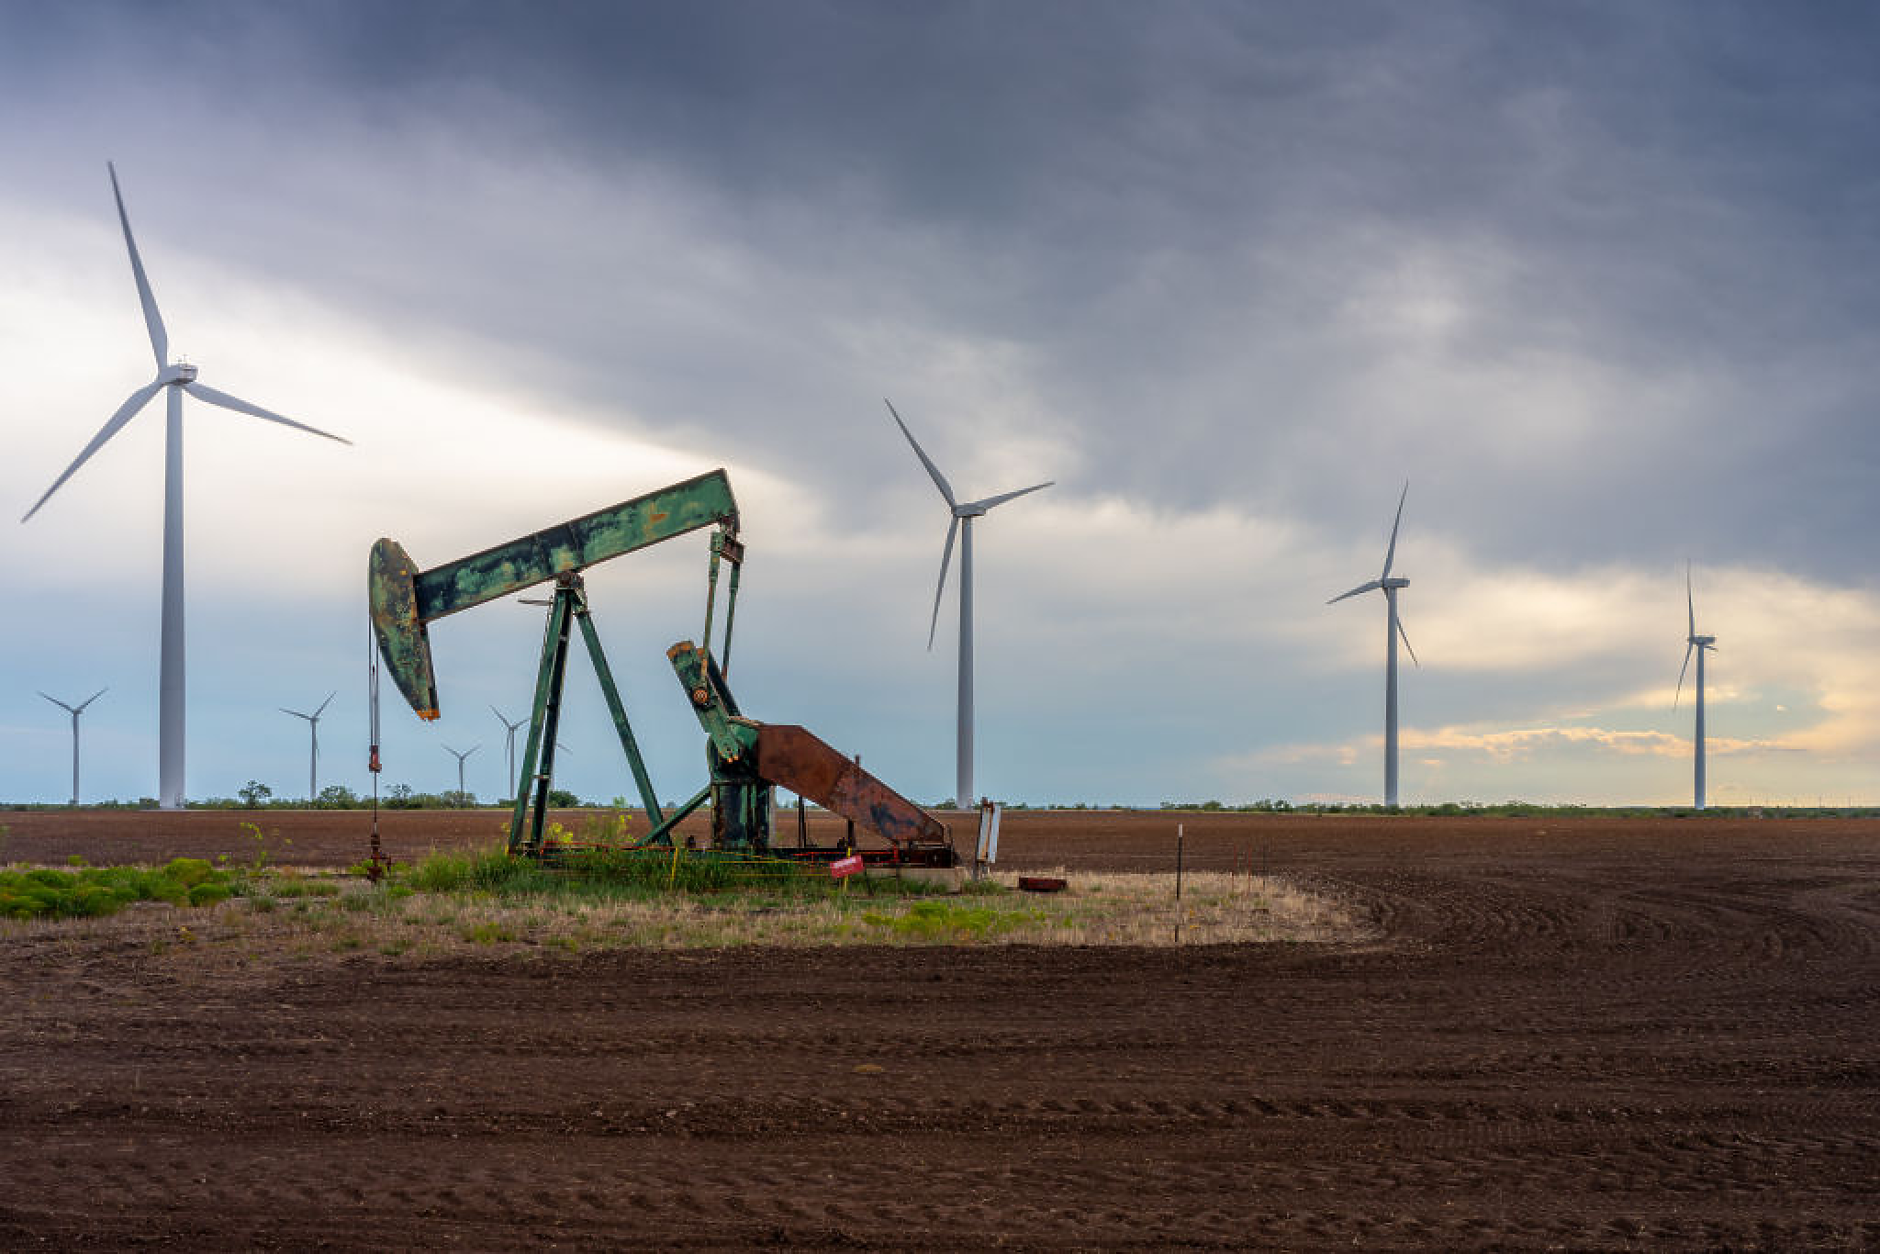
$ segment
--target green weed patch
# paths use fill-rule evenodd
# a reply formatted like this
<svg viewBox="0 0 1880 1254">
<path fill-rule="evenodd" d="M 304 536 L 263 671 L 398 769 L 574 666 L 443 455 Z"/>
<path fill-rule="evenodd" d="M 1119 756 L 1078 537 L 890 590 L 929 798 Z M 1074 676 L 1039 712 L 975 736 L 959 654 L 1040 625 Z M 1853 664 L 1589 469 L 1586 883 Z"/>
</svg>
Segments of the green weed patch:
<svg viewBox="0 0 1880 1254">
<path fill-rule="evenodd" d="M 0 918 L 20 920 L 100 917 L 112 914 L 137 901 L 158 901 L 181 907 L 204 907 L 232 896 L 235 887 L 229 874 L 200 859 L 178 858 L 160 868 L 117 867 L 0 871 Z"/>
<path fill-rule="evenodd" d="M 961 943 L 984 940 L 1045 922 L 1045 916 L 1034 910 L 996 910 L 987 906 L 929 900 L 915 902 L 905 912 L 895 913 L 868 911 L 861 916 L 863 922 L 897 937 L 932 943 L 946 942 Z"/>
<path fill-rule="evenodd" d="M 502 899 L 541 897 L 597 901 L 643 901 L 669 895 L 754 896 L 768 898 L 814 899 L 859 894 L 902 896 L 926 895 L 939 891 L 934 885 L 877 874 L 844 890 L 822 866 L 785 859 L 723 854 L 715 851 L 551 848 L 543 858 L 512 857 L 502 847 L 478 852 L 435 852 L 399 876 L 403 883 L 423 893 L 487 894 Z"/>
</svg>

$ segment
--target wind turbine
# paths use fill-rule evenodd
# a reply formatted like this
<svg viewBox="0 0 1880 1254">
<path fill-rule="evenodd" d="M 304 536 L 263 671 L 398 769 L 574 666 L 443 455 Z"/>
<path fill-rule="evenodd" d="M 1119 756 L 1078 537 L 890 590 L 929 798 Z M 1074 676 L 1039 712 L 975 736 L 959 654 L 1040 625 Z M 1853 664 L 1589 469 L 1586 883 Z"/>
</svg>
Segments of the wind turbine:
<svg viewBox="0 0 1880 1254">
<path fill-rule="evenodd" d="M 1397 640 L 1401 638 L 1414 663 L 1420 666 L 1398 616 L 1397 592 L 1410 584 L 1407 578 L 1391 576 L 1396 541 L 1408 485 L 1407 480 L 1400 500 L 1380 576 L 1329 600 L 1328 605 L 1372 590 L 1382 590 L 1387 598 L 1387 647 L 1385 725 L 1385 806 L 1396 807 L 1398 802 Z"/>
<path fill-rule="evenodd" d="M 1715 650 L 1715 636 L 1699 635 L 1696 630 L 1690 565 L 1687 560 L 1687 607 L 1688 619 L 1687 648 L 1674 699 L 1674 710 L 1681 695 L 1681 688 L 1693 654 L 1697 661 L 1696 682 L 1694 785 L 1694 808 L 1701 810 L 1706 808 L 1705 711 L 1705 652 Z"/>
<path fill-rule="evenodd" d="M 73 752 L 72 796 L 70 804 L 76 806 L 79 802 L 79 717 L 87 706 L 109 689 L 102 689 L 75 707 L 67 704 L 40 691 L 39 695 L 70 713 L 72 722 Z"/>
<path fill-rule="evenodd" d="M 511 722 L 491 703 L 492 712 L 504 726 L 506 734 L 506 752 L 508 776 L 510 780 L 515 781 L 515 738 L 517 730 L 529 720 L 525 718 Z M 557 738 L 556 747 L 559 752 L 568 753 L 573 752 Z M 525 603 L 538 603 L 533 601 Z"/>
<path fill-rule="evenodd" d="M 507 777 L 510 781 L 514 781 L 516 777 L 515 759 L 514 754 L 517 731 L 528 719 L 518 719 L 512 723 L 491 703 L 492 712 L 504 726 L 506 733 Z"/>
<path fill-rule="evenodd" d="M 318 755 L 317 724 L 324 710 L 336 694 L 330 691 L 329 695 L 311 715 L 282 707 L 278 707 L 284 712 L 308 721 L 310 729 L 311 741 L 309 787 L 308 798 L 310 803 L 318 799 L 317 780 L 317 765 Z"/>
<path fill-rule="evenodd" d="M 155 380 L 133 392 L 22 519 L 25 523 L 99 449 L 144 408 L 159 391 L 166 392 L 167 411 L 164 506 L 159 729 L 159 804 L 166 809 L 182 808 L 184 801 L 185 698 L 182 399 L 184 391 L 203 402 L 347 444 L 351 441 L 282 416 L 196 381 L 198 367 L 184 362 L 168 363 L 168 338 L 128 222 L 113 165 L 108 163 L 116 204 L 157 368 Z"/>
<path fill-rule="evenodd" d="M 972 523 L 997 505 L 1052 485 L 1052 481 L 974 501 L 959 503 L 947 480 L 917 442 L 890 402 L 884 400 L 891 414 L 951 510 L 951 520 L 945 544 L 930 629 L 928 649 L 932 649 L 940 604 L 956 535 L 961 548 L 958 685 L 956 806 L 963 809 L 974 805 L 973 770 L 974 679 L 973 626 Z"/>
<path fill-rule="evenodd" d="M 459 768 L 459 785 L 458 792 L 460 796 L 467 795 L 464 779 L 464 766 L 466 758 L 480 749 L 480 743 L 470 750 L 460 753 L 447 745 L 442 746 L 457 759 Z"/>
</svg>

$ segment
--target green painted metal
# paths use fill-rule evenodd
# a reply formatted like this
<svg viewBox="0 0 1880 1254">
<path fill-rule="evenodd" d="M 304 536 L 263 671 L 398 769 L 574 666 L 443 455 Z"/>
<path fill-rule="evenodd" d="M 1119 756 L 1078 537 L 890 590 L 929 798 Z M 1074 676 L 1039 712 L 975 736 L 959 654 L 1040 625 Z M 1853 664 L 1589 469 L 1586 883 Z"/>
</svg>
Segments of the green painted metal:
<svg viewBox="0 0 1880 1254">
<path fill-rule="evenodd" d="M 558 587 L 547 617 L 530 722 L 515 798 L 507 846 L 512 855 L 540 844 L 554 743 L 552 707 L 558 717 L 561 682 L 565 667 L 572 597 L 564 594 L 571 590 Z M 537 773 L 538 756 L 544 760 L 544 771 Z M 531 821 L 529 808 L 532 800 L 536 803 Z M 526 820 L 529 834 L 524 836 Z"/>
<path fill-rule="evenodd" d="M 434 721 L 438 716 L 438 699 L 427 629 L 417 609 L 415 584 L 419 569 L 399 543 L 383 537 L 374 544 L 369 559 L 368 585 L 370 618 L 379 649 L 397 686 L 421 718 Z"/>
<path fill-rule="evenodd" d="M 733 537 L 724 532 L 714 533 L 714 546 L 725 548 L 732 561 L 729 578 L 723 645 L 720 656 L 722 669 L 727 675 L 730 666 L 732 638 L 744 550 L 743 545 Z"/>
<path fill-rule="evenodd" d="M 758 724 L 740 716 L 721 675 L 706 654 L 691 641 L 681 641 L 667 650 L 669 659 L 708 738 L 707 755 L 713 811 L 713 837 L 714 847 L 762 851 L 768 849 L 773 789 L 757 770 Z"/>
<path fill-rule="evenodd" d="M 709 784 L 659 822 L 654 825 L 636 847 L 659 845 L 670 846 L 673 842 L 671 832 L 683 819 L 691 814 L 712 796 L 712 788 Z"/>
<path fill-rule="evenodd" d="M 560 575 L 548 617 L 521 778 L 517 782 L 516 800 L 510 827 L 509 847 L 512 852 L 539 853 L 543 848 L 545 819 L 553 776 L 554 749 L 571 643 L 571 626 L 578 625 L 637 786 L 650 828 L 662 830 L 666 821 L 588 607 L 580 575 Z"/>
<path fill-rule="evenodd" d="M 421 718 L 436 719 L 439 705 L 426 624 L 437 619 L 685 533 L 714 524 L 735 533 L 739 513 L 726 473 L 720 469 L 428 570 L 420 570 L 401 546 L 385 538 L 373 546 L 369 569 L 369 595 L 374 632 L 395 683 Z"/>
<path fill-rule="evenodd" d="M 718 756 L 725 762 L 734 762 L 754 752 L 757 740 L 756 725 L 739 717 L 737 708 L 714 668 L 709 669 L 702 651 L 692 641 L 681 641 L 670 647 L 667 656 L 686 691 L 694 712 Z"/>
</svg>

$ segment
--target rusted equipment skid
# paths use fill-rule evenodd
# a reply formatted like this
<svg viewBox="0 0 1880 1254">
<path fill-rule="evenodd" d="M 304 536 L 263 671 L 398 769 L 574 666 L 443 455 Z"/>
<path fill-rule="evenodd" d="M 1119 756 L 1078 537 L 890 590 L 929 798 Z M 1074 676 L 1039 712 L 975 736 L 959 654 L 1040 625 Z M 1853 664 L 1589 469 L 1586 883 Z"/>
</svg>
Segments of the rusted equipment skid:
<svg viewBox="0 0 1880 1254">
<path fill-rule="evenodd" d="M 709 800 L 716 848 L 769 852 L 774 787 L 780 785 L 889 840 L 888 861 L 929 866 L 953 866 L 954 856 L 945 827 L 800 726 L 763 724 L 743 716 L 726 683 L 744 545 L 737 537 L 738 511 L 725 471 L 717 470 L 435 568 L 422 571 L 396 541 L 379 539 L 369 561 L 369 599 L 375 639 L 396 684 L 421 719 L 436 720 L 440 707 L 427 626 L 433 620 L 550 580 L 554 582 L 509 836 L 511 853 L 541 854 L 567 658 L 577 626 L 591 658 L 644 806 L 649 829 L 641 844 L 670 844 L 675 824 Z M 580 572 L 587 566 L 712 525 L 703 646 L 682 641 L 667 652 L 707 737 L 708 785 L 671 813 L 663 813 L 591 619 Z M 711 650 L 721 568 L 729 566 L 721 648 Z M 836 851 L 799 849 L 774 851 L 814 857 Z"/>
<path fill-rule="evenodd" d="M 925 866 L 951 867 L 956 861 L 945 826 L 800 725 L 764 724 L 742 716 L 715 663 L 691 641 L 682 641 L 668 649 L 668 657 L 707 736 L 713 810 L 713 839 L 718 847 L 768 849 L 771 845 L 771 788 L 779 785 L 889 840 L 893 861 Z"/>
<path fill-rule="evenodd" d="M 880 834 L 895 845 L 911 850 L 945 845 L 948 831 L 942 824 L 800 725 L 764 724 L 758 728 L 757 773 L 832 812 Z"/>
</svg>

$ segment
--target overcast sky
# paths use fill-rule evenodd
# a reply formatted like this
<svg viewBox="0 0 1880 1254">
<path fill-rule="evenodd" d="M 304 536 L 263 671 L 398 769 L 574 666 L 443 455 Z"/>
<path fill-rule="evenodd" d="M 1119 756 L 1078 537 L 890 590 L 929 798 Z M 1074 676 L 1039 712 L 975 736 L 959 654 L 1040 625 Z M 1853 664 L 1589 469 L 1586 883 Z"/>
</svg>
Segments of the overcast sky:
<svg viewBox="0 0 1880 1254">
<path fill-rule="evenodd" d="M 231 795 L 246 779 L 305 793 L 308 710 L 330 691 L 320 780 L 365 789 L 365 554 L 385 534 L 431 566 L 720 465 L 730 470 L 750 549 L 732 681 L 748 713 L 809 726 L 920 800 L 952 793 L 955 588 L 925 649 L 947 511 L 882 406 L 889 397 L 964 497 L 1056 480 L 977 526 L 979 790 L 1019 802 L 1379 798 L 1382 789 L 1383 599 L 1325 600 L 1378 573 L 1399 491 L 1410 484 L 1397 556 L 1404 623 L 1421 663 L 1402 674 L 1403 800 L 1688 801 L 1691 692 L 1673 701 L 1686 637 L 1685 561 L 1694 563 L 1698 627 L 1719 637 L 1708 689 L 1712 802 L 1880 800 L 1880 562 L 1873 545 L 1880 403 L 1880 13 L 1861 4 L 482 4 L 0 3 L 0 497 L 22 515 L 153 367 L 104 169 L 113 159 L 172 346 L 214 386 L 354 440 L 350 449 L 192 403 L 188 407 L 189 795 Z M 70 722 L 35 690 L 72 702 L 110 686 L 84 717 L 86 798 L 154 796 L 162 401 L 91 460 L 28 524 L 0 523 L 11 610 L 0 630 L 0 798 L 60 801 L 70 790 Z M 385 783 L 453 787 L 457 747 L 479 796 L 507 795 L 496 706 L 525 713 L 541 611 L 501 601 L 434 626 L 444 720 L 424 727 L 387 688 Z M 687 796 L 703 782 L 703 744 L 663 653 L 702 624 L 706 543 L 699 535 L 591 571 L 592 602 L 662 794 Z M 576 658 L 563 783 L 600 800 L 632 791 L 589 672 Z"/>
</svg>

